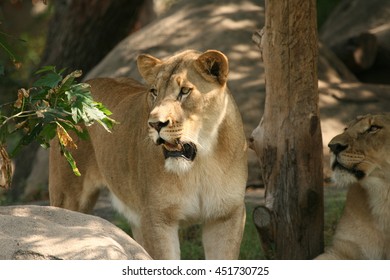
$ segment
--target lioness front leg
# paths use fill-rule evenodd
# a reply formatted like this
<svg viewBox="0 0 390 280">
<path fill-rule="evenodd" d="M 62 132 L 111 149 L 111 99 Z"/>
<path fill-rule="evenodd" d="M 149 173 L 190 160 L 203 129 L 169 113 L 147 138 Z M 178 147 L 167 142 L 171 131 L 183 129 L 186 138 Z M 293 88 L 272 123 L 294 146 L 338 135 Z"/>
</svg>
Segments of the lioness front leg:
<svg viewBox="0 0 390 280">
<path fill-rule="evenodd" d="M 152 258 L 158 260 L 180 259 L 180 246 L 178 234 L 178 225 L 170 225 L 162 224 L 158 222 L 152 222 L 152 220 L 148 220 L 141 226 L 142 230 L 142 245 Z"/>
<path fill-rule="evenodd" d="M 235 210 L 227 217 L 210 221 L 204 224 L 202 236 L 206 259 L 238 259 L 240 248 L 240 246 L 244 230 L 246 213 L 244 204 Z"/>
</svg>

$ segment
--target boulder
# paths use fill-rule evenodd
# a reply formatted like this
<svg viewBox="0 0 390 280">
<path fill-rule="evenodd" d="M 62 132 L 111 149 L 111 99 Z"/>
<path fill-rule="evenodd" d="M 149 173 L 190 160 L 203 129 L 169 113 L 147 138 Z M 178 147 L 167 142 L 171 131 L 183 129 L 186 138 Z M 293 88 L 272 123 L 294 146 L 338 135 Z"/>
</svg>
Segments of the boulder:
<svg viewBox="0 0 390 280">
<path fill-rule="evenodd" d="M 77 260 L 87 259 L 88 260 L 106 260 L 119 259 L 142 260 L 151 259 L 145 250 L 123 231 L 107 221 L 98 217 L 54 207 L 44 206 L 7 206 L 0 208 L 0 259 L 47 260 L 54 259 Z"/>
</svg>

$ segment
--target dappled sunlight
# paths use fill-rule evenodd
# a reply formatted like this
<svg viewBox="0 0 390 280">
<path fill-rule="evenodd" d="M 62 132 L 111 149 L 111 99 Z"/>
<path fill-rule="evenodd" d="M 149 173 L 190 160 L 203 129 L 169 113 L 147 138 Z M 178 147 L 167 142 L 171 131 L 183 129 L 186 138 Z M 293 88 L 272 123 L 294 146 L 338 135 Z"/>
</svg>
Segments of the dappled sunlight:
<svg viewBox="0 0 390 280">
<path fill-rule="evenodd" d="M 238 60 L 243 59 L 243 58 L 247 60 L 252 60 L 252 63 L 256 63 L 256 64 L 261 61 L 260 53 L 258 49 L 253 47 L 252 45 L 244 44 L 236 44 L 232 49 L 229 56 L 229 59 Z M 252 70 L 253 70 L 253 65 L 251 66 Z M 235 70 L 239 73 L 240 71 Z"/>
<path fill-rule="evenodd" d="M 264 8 L 263 5 L 259 6 L 255 5 L 250 1 L 240 1 L 240 3 L 230 3 L 226 5 L 220 6 L 211 11 L 210 16 L 226 16 L 226 14 L 234 14 L 238 12 L 236 11 L 245 12 L 249 12 L 254 10 L 258 10 L 259 11 L 264 12 Z"/>
<path fill-rule="evenodd" d="M 323 81 L 319 81 L 320 107 L 326 109 L 337 108 L 343 108 L 343 110 L 339 110 L 337 113 L 342 120 L 343 118 L 342 114 L 347 113 L 352 118 L 357 115 L 351 113 L 352 107 L 359 111 L 358 115 L 370 113 L 373 109 L 375 112 L 388 110 L 385 102 L 382 101 L 390 100 L 390 86 L 386 85 L 379 85 L 355 83 L 327 83 Z"/>
<path fill-rule="evenodd" d="M 16 251 L 20 254 L 27 254 L 32 253 L 40 255 L 47 258 L 74 259 L 145 259 L 145 251 L 123 231 L 101 218 L 53 207 L 27 206 L 17 206 L 13 207 L 2 207 L 0 211 L 1 223 L 8 225 L 2 228 L 2 233 L 0 236 L 0 243 L 2 246 L 2 253 L 0 253 L 0 258 L 5 258 L 10 259 Z"/>
<path fill-rule="evenodd" d="M 337 99 L 330 95 L 325 95 L 325 94 L 321 96 L 319 100 L 319 104 L 320 108 L 321 108 L 329 106 L 336 106 L 338 103 Z"/>
</svg>

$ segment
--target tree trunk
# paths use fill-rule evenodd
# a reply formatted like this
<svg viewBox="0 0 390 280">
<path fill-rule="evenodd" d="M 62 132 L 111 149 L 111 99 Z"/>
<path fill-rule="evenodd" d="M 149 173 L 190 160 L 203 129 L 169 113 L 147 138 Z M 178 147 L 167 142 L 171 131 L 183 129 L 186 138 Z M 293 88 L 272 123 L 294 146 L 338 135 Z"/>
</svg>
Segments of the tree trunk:
<svg viewBox="0 0 390 280">
<path fill-rule="evenodd" d="M 266 189 L 265 204 L 266 209 L 257 209 L 254 214 L 255 220 L 260 221 L 259 234 L 265 248 L 273 248 L 275 259 L 312 259 L 323 251 L 323 187 L 322 142 L 318 102 L 319 100 L 317 74 L 318 47 L 316 21 L 316 0 L 267 0 L 266 5 L 265 25 L 261 45 L 265 69 L 266 95 L 263 119 L 253 133 L 252 145 L 258 156 Z"/>
<path fill-rule="evenodd" d="M 54 14 L 49 24 L 49 29 L 46 41 L 45 50 L 39 66 L 54 65 L 59 70 L 66 67 L 68 72 L 75 70 L 82 70 L 84 75 L 95 66 L 113 47 L 134 30 L 140 27 L 138 25 L 140 19 L 139 14 L 143 11 L 143 17 L 152 17 L 154 16 L 148 6 L 153 4 L 152 0 L 95 0 L 93 1 L 82 0 L 78 1 L 53 1 L 54 9 Z M 34 144 L 24 148 L 15 161 L 16 167 L 12 187 L 9 195 L 11 200 L 17 200 L 23 192 L 26 180 L 32 170 L 32 166 L 36 152 L 39 146 Z M 146 23 L 145 18 L 141 20 Z M 149 10 L 149 14 L 144 12 Z"/>
<path fill-rule="evenodd" d="M 56 65 L 58 68 L 67 67 L 71 70 L 80 69 L 85 73 L 91 69 L 121 40 L 131 33 L 138 19 L 138 15 L 145 1 L 143 0 L 100 0 L 90 1 L 83 0 L 79 1 L 53 1 L 54 9 L 54 14 L 51 21 L 47 39 L 46 48 L 42 60 L 41 65 Z"/>
</svg>

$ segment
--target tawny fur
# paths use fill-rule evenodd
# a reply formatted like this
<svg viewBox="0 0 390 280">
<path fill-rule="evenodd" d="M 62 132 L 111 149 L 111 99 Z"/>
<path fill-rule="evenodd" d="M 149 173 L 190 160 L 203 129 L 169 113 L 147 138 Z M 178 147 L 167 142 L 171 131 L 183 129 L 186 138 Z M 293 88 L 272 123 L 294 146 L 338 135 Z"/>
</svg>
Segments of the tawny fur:
<svg viewBox="0 0 390 280">
<path fill-rule="evenodd" d="M 72 151 L 82 176 L 76 177 L 60 153 L 58 145 L 55 140 L 51 147 L 49 184 L 51 205 L 88 213 L 95 204 L 100 188 L 106 186 L 111 192 L 114 206 L 128 218 L 135 239 L 156 259 L 180 259 L 178 229 L 181 224 L 201 224 L 206 259 L 237 259 L 243 232 L 245 216 L 244 195 L 247 176 L 247 145 L 239 112 L 226 84 L 228 62 L 225 56 L 217 51 L 198 52 L 186 51 L 163 61 L 148 55 L 141 55 L 138 59 L 138 69 L 146 82 L 146 86 L 134 80 L 126 78 L 115 79 L 101 78 L 89 81 L 94 99 L 106 105 L 113 113 L 112 118 L 119 122 L 114 128 L 112 133 L 108 133 L 98 125 L 87 127 L 91 141 L 77 141 L 78 149 Z M 178 139 L 184 142 L 193 142 L 197 148 L 197 154 L 193 162 L 177 158 L 164 159 L 162 145 L 157 145 L 160 137 L 166 139 L 166 147 L 175 148 Z M 168 123 L 159 131 L 147 123 Z"/>
<path fill-rule="evenodd" d="M 331 164 L 337 161 L 346 168 L 335 168 L 334 177 L 337 184 L 349 186 L 344 212 L 340 220 L 333 238 L 332 246 L 326 249 L 325 253 L 317 257 L 317 259 L 390 259 L 390 114 L 370 115 L 359 117 L 349 125 L 345 131 L 331 140 L 330 145 L 343 145 L 343 151 L 332 155 Z M 356 172 L 363 172 L 357 177 Z"/>
</svg>

